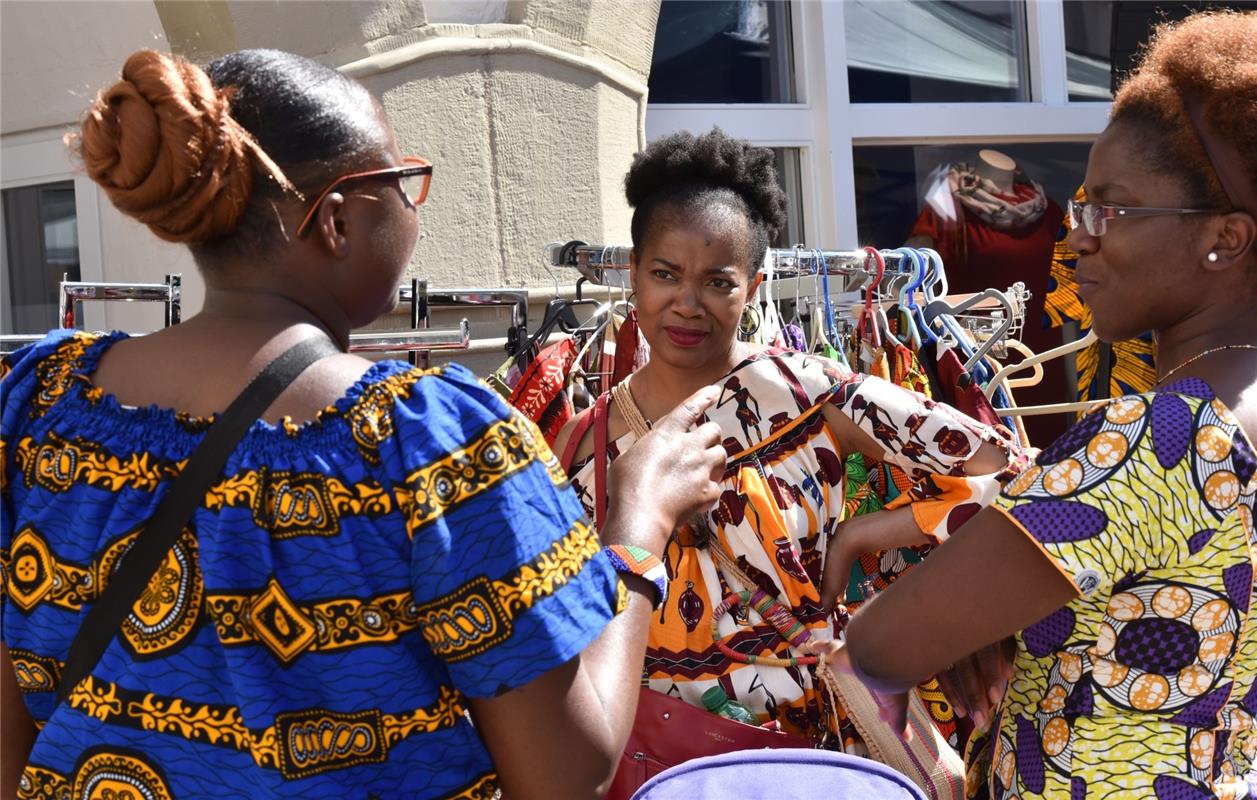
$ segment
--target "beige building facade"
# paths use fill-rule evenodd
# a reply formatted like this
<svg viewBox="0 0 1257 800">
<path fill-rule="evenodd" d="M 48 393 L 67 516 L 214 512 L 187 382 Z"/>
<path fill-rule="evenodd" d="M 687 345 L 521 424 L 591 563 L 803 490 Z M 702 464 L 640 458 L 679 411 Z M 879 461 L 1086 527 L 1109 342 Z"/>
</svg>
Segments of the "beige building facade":
<svg viewBox="0 0 1257 800">
<path fill-rule="evenodd" d="M 162 242 L 112 208 L 104 194 L 72 165 L 62 141 L 96 91 L 114 81 L 127 54 L 144 47 L 170 50 L 200 63 L 239 48 L 269 47 L 297 52 L 331 65 L 363 81 L 383 102 L 404 152 L 423 155 L 435 164 L 433 188 L 421 213 L 422 235 L 409 269 L 436 288 L 529 287 L 537 316 L 557 285 L 542 261 L 543 245 L 555 239 L 626 242 L 630 215 L 620 182 L 633 154 L 644 146 L 647 85 L 659 0 L 430 0 L 351 2 L 228 2 L 224 0 L 158 0 L 154 2 L 6 2 L 0 5 L 1 54 L 0 189 L 60 188 L 60 249 L 75 245 L 82 281 L 160 281 L 167 272 L 183 274 L 185 317 L 198 308 L 204 291 L 187 249 Z M 42 228 L 45 264 L 36 265 L 40 248 L 3 247 L 4 333 L 35 333 L 43 317 L 22 304 L 60 279 L 46 220 Z M 156 304 L 88 303 L 83 310 L 85 327 L 151 331 L 163 321 Z M 473 315 L 474 350 L 463 358 L 484 370 L 503 360 L 504 311 Z M 40 229 L 6 213 L 5 236 L 39 237 Z M 51 202 L 46 191 L 28 203 L 36 214 Z M 73 227 L 63 223 L 71 188 Z M 388 328 L 406 325 L 401 318 L 380 323 Z M 572 274 L 557 276 L 564 286 L 575 281 Z"/>
</svg>

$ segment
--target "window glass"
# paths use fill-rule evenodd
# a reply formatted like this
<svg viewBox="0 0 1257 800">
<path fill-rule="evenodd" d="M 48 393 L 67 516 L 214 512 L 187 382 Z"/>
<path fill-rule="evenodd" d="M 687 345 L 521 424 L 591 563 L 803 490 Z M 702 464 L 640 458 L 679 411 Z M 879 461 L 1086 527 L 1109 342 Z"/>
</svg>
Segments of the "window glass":
<svg viewBox="0 0 1257 800">
<path fill-rule="evenodd" d="M 1083 142 L 1058 142 L 1054 143 L 1031 143 L 894 146 L 858 146 L 853 149 L 857 197 L 857 218 L 860 241 L 882 247 L 895 247 L 905 242 L 929 207 L 945 208 L 950 187 L 945 183 L 948 167 L 955 164 L 977 165 L 980 151 L 991 149 L 1009 158 L 1024 175 L 1041 185 L 1046 198 L 1061 210 L 1083 181 L 1090 144 Z"/>
<path fill-rule="evenodd" d="M 1209 2 L 1205 0 L 1180 0 L 1176 2 L 1131 0 L 1064 0 L 1064 16 L 1070 101 L 1107 101 L 1112 99 L 1115 81 L 1128 73 L 1134 65 L 1139 49 L 1158 22 L 1178 20 L 1195 11 L 1212 8 L 1229 8 L 1239 10 L 1257 10 L 1257 3 L 1252 0 L 1227 0 L 1223 2 Z"/>
<path fill-rule="evenodd" d="M 806 242 L 804 220 L 801 155 L 799 148 L 773 148 L 776 159 L 776 167 L 780 182 L 787 198 L 787 224 L 772 243 L 772 247 L 787 247 Z"/>
<path fill-rule="evenodd" d="M 785 0 L 664 0 L 659 14 L 649 85 L 650 103 L 796 103 L 789 3 Z"/>
<path fill-rule="evenodd" d="M 1112 99 L 1110 64 L 1112 40 L 1113 3 L 1108 0 L 1064 0 L 1064 13 L 1069 99 L 1073 101 L 1107 101 Z"/>
<path fill-rule="evenodd" d="M 73 181 L 54 183 L 3 190 L 3 264 L 0 269 L 3 274 L 3 299 L 0 305 L 0 330 L 7 334 L 37 334 L 58 327 L 57 315 L 59 286 L 62 279 L 80 280 L 78 238 Z"/>
<path fill-rule="evenodd" d="M 851 0 L 844 5 L 850 99 L 857 103 L 1026 101 L 1030 98 L 1026 61 L 1025 3 L 1008 0 Z"/>
</svg>

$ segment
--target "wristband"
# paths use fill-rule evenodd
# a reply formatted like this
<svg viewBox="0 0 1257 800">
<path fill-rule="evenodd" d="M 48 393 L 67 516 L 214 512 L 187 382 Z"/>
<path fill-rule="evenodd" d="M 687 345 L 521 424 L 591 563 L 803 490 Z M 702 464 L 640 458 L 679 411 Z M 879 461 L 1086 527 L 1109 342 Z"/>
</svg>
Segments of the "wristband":
<svg viewBox="0 0 1257 800">
<path fill-rule="evenodd" d="M 643 548 L 630 545 L 608 545 L 603 549 L 616 571 L 637 576 L 653 584 L 656 590 L 656 598 L 652 605 L 657 610 L 666 601 L 668 580 L 666 570 L 660 559 Z"/>
</svg>

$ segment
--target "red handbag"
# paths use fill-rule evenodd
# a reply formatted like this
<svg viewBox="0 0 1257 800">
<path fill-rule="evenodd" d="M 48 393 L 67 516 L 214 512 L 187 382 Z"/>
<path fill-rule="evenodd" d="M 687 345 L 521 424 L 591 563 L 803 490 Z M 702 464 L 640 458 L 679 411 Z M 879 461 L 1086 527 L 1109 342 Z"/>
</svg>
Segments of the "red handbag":
<svg viewBox="0 0 1257 800">
<path fill-rule="evenodd" d="M 730 720 L 649 688 L 642 687 L 632 730 L 618 769 L 605 800 L 629 800 L 639 787 L 659 772 L 692 759 L 737 751 L 759 749 L 814 748 L 811 741 L 802 737 Z"/>
</svg>

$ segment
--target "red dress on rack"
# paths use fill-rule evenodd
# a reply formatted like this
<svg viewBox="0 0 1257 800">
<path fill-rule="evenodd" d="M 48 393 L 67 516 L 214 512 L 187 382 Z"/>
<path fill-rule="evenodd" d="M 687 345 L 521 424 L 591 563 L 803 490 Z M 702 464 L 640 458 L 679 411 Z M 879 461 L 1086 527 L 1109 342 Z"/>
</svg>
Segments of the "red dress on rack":
<svg viewBox="0 0 1257 800">
<path fill-rule="evenodd" d="M 1044 213 L 1034 222 L 1021 229 L 999 230 L 987 225 L 961 204 L 956 204 L 963 217 L 963 224 L 950 223 L 942 219 L 933 207 L 927 204 L 914 224 L 908 237 L 925 236 L 933 240 L 946 265 L 949 291 L 956 293 L 980 292 L 987 288 L 1005 289 L 1020 280 L 1032 294 L 1027 308 L 1025 326 L 1021 339 L 1037 353 L 1062 345 L 1059 330 L 1044 328 L 1044 300 L 1048 289 L 1054 246 L 1063 217 L 1061 206 L 1049 199 Z M 1058 359 L 1044 364 L 1045 375 L 1038 385 L 1017 390 L 1014 397 L 1019 406 L 1062 402 L 1068 398 L 1063 362 Z M 1058 438 L 1073 419 L 1067 415 L 1026 416 L 1025 422 L 1032 444 L 1042 447 Z M 1017 184 L 1018 191 L 1034 191 L 1027 185 Z"/>
</svg>

